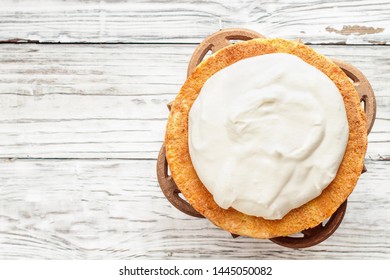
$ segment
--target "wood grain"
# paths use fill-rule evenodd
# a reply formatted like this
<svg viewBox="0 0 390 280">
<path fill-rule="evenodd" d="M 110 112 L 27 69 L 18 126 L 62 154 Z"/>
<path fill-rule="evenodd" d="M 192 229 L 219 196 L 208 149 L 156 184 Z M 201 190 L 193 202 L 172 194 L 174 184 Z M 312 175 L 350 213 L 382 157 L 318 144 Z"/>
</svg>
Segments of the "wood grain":
<svg viewBox="0 0 390 280">
<path fill-rule="evenodd" d="M 198 43 L 205 37 L 222 28 L 240 27 L 252 29 L 268 37 L 280 37 L 288 39 L 300 38 L 307 43 L 368 44 L 388 44 L 390 40 L 390 2 L 385 0 L 370 1 L 366 0 L 357 1 L 335 0 L 325 2 L 316 0 L 304 1 L 285 0 L 279 1 L 270 0 L 262 1 L 243 0 L 227 1 L 218 0 L 197 2 L 198 1 L 151 1 L 139 0 L 135 1 L 89 0 L 53 1 L 3 0 L 0 12 L 0 41 L 13 42 L 90 42 L 101 43 L 105 42 L 152 43 Z"/>
<path fill-rule="evenodd" d="M 1 44 L 0 49 L 0 133 L 0 158 L 132 158 L 155 159 L 162 144 L 168 112 L 165 104 L 173 99 L 185 79 L 187 64 L 194 49 L 192 45 L 67 45 Z M 378 108 L 376 123 L 369 137 L 370 142 L 368 156 L 374 158 L 390 156 L 390 75 L 390 48 L 386 47 L 358 46 L 314 46 L 321 53 L 348 61 L 360 69 L 369 78 L 377 97 Z"/>
<path fill-rule="evenodd" d="M 196 2 L 190 1 L 55 0 L 51 1 L 3 0 L 0 12 L 0 87 L 0 259 L 190 259 L 197 258 L 228 259 L 390 259 L 390 210 L 388 206 L 390 174 L 390 91 L 390 38 L 390 2 L 385 0 L 279 1 L 219 0 Z M 174 98 L 185 78 L 187 65 L 197 43 L 220 28 L 239 27 L 252 29 L 268 37 L 300 38 L 324 54 L 350 62 L 366 74 L 377 96 L 377 120 L 369 138 L 369 148 L 366 159 L 367 173 L 363 174 L 350 198 L 344 222 L 332 237 L 318 246 L 303 250 L 285 249 L 266 240 L 256 240 L 244 237 L 235 239 L 206 220 L 186 216 L 170 205 L 157 185 L 155 160 L 163 140 L 168 112 L 165 105 Z"/>
<path fill-rule="evenodd" d="M 243 237 L 232 239 L 230 235 L 211 224 L 208 220 L 193 218 L 180 212 L 168 203 L 157 185 L 155 174 L 155 160 L 18 160 L 12 161 L 4 160 L 0 162 L 1 199 L 0 204 L 0 259 L 127 259 L 131 258 L 150 259 L 164 258 L 169 259 L 210 258 L 217 259 L 328 259 L 374 259 L 390 257 L 390 208 L 386 206 L 390 192 L 388 187 L 390 162 L 368 160 L 366 164 L 369 171 L 362 176 L 354 192 L 350 197 L 345 220 L 333 236 L 323 243 L 312 248 L 303 250 L 294 250 L 283 248 L 266 240 L 259 240 Z"/>
</svg>

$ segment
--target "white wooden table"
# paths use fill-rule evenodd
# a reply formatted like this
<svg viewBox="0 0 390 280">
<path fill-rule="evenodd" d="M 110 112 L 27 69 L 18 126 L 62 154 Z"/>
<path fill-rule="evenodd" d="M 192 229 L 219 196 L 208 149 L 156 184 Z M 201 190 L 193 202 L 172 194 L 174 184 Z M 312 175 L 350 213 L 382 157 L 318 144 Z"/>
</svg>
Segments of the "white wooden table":
<svg viewBox="0 0 390 280">
<path fill-rule="evenodd" d="M 62 1 L 2 0 L 0 10 L 0 162 L 0 259 L 176 259 L 181 258 L 268 259 L 390 259 L 390 1 L 295 1 L 289 0 L 243 1 L 158 1 Z M 167 115 L 166 103 L 174 98 L 186 76 L 186 66 L 197 43 L 220 28 L 221 23 L 223 28 L 238 27 L 250 28 L 268 37 L 299 38 L 323 54 L 348 61 L 360 69 L 369 78 L 377 97 L 377 120 L 370 135 L 366 163 L 368 172 L 362 175 L 355 190 L 350 197 L 346 216 L 341 226 L 330 239 L 310 249 L 296 250 L 286 249 L 268 241 L 242 237 L 235 239 L 206 220 L 189 217 L 173 208 L 164 197 L 158 186 L 155 172 L 156 158 L 163 139 Z"/>
</svg>

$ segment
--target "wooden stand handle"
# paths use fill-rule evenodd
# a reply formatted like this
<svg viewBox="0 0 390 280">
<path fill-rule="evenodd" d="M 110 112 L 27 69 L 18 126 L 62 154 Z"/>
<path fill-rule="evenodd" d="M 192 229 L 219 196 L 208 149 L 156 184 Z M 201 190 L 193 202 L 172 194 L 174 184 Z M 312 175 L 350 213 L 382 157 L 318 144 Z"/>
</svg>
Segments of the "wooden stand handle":
<svg viewBox="0 0 390 280">
<path fill-rule="evenodd" d="M 200 218 L 205 218 L 201 214 L 196 211 L 188 202 L 179 196 L 180 192 L 176 184 L 173 179 L 168 173 L 168 164 L 166 158 L 165 149 L 165 145 L 162 145 L 157 161 L 157 175 L 160 186 L 165 196 L 171 204 L 179 210 L 188 215 Z"/>
<path fill-rule="evenodd" d="M 376 100 L 374 92 L 368 80 L 359 69 L 348 63 L 344 61 L 337 59 L 332 59 L 334 63 L 336 63 L 346 74 L 352 81 L 353 84 L 360 97 L 360 101 L 363 102 L 366 117 L 367 125 L 367 133 L 368 135 L 374 125 L 376 114 Z"/>
<path fill-rule="evenodd" d="M 195 50 L 188 65 L 187 76 L 189 76 L 200 62 L 204 59 L 205 55 L 210 51 L 213 53 L 233 43 L 229 40 L 250 40 L 256 38 L 265 38 L 264 36 L 254 31 L 248 29 L 236 28 L 232 28 L 230 29 L 224 29 L 215 33 L 211 35 L 201 42 Z"/>
<path fill-rule="evenodd" d="M 275 243 L 282 246 L 295 249 L 311 247 L 318 244 L 322 242 L 331 236 L 337 229 L 340 225 L 343 219 L 346 212 L 347 204 L 346 200 L 336 211 L 326 223 L 323 222 L 315 227 L 302 231 L 303 236 L 299 237 L 292 237 L 288 236 L 284 237 L 271 238 L 270 240 Z"/>
</svg>

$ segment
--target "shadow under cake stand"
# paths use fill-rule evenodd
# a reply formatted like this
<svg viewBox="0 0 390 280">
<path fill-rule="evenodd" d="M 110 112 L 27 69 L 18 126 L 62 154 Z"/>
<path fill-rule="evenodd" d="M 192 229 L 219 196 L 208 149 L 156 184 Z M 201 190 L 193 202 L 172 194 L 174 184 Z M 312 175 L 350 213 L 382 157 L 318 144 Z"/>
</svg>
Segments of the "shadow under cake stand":
<svg viewBox="0 0 390 280">
<path fill-rule="evenodd" d="M 300 236 L 287 236 L 272 238 L 270 240 L 275 243 L 285 247 L 294 248 L 305 248 L 313 246 L 322 242 L 332 235 L 337 229 L 341 223 L 345 214 L 347 206 L 347 199 L 335 212 L 329 219 L 312 228 L 307 229 L 302 231 Z M 213 53 L 233 43 L 233 41 L 244 40 L 249 40 L 257 38 L 266 38 L 260 34 L 251 30 L 238 28 L 224 29 L 213 34 L 200 43 L 194 52 L 188 66 L 187 77 L 191 74 L 199 63 L 203 60 L 209 51 Z M 366 116 L 367 124 L 367 134 L 370 132 L 375 120 L 376 110 L 376 102 L 373 90 L 367 78 L 356 68 L 350 64 L 337 59 L 332 59 L 346 74 L 350 79 L 359 95 Z M 172 177 L 168 172 L 168 164 L 166 159 L 165 146 L 163 143 L 157 161 L 157 175 L 160 187 L 168 200 L 172 205 L 184 213 L 193 217 L 204 218 L 201 214 L 196 211 L 187 201 L 180 196 L 180 192 Z M 367 171 L 364 165 L 362 173 Z M 230 234 L 235 238 L 240 235 Z M 167 108 L 170 109 L 170 103 Z"/>
</svg>

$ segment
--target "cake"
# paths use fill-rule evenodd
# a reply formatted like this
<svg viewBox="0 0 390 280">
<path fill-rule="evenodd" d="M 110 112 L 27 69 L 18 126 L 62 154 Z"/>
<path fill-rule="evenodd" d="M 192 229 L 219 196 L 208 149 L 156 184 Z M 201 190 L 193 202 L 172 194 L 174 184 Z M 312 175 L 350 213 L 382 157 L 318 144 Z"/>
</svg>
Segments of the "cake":
<svg viewBox="0 0 390 280">
<path fill-rule="evenodd" d="M 353 190 L 362 170 L 367 145 L 366 126 L 365 118 L 358 95 L 351 82 L 342 70 L 328 58 L 299 42 L 280 39 L 256 39 L 239 43 L 223 48 L 201 63 L 187 79 L 173 103 L 168 120 L 165 142 L 167 159 L 173 179 L 185 197 L 196 210 L 216 225 L 232 233 L 259 238 L 268 238 L 290 235 L 315 226 L 331 216 L 346 199 Z M 228 203 L 224 200 L 228 192 L 222 188 L 229 185 L 230 179 L 218 184 L 223 186 L 216 190 L 213 181 L 218 172 L 218 167 L 223 160 L 224 153 L 220 152 L 221 161 L 213 165 L 201 159 L 205 154 L 199 157 L 192 147 L 197 146 L 189 141 L 189 131 L 193 136 L 195 130 L 189 126 L 189 117 L 191 111 L 203 90 L 221 75 L 223 69 L 227 70 L 252 58 L 259 58 L 259 64 L 266 59 L 277 62 L 286 61 L 286 68 L 290 60 L 293 65 L 307 64 L 318 70 L 331 81 L 340 96 L 342 107 L 340 112 L 344 112 L 347 130 L 342 128 L 342 119 L 338 130 L 337 120 L 331 120 L 333 125 L 327 125 L 332 132 L 328 134 L 327 147 L 337 148 L 337 154 L 325 164 L 320 166 L 320 173 L 330 169 L 334 169 L 334 174 L 322 182 L 321 188 L 313 192 L 314 188 L 305 180 L 309 193 L 303 197 L 309 201 L 299 200 L 291 194 L 290 208 L 276 206 L 270 211 L 266 210 L 267 200 L 258 205 L 245 203 Z M 216 132 L 216 141 L 211 140 L 206 143 L 213 143 L 203 150 L 212 155 L 222 134 Z M 235 182 L 241 178 L 244 183 L 251 175 L 244 170 L 236 177 Z M 241 192 L 257 194 L 254 185 Z M 290 184 L 293 191 L 301 190 L 294 180 Z M 334 147 L 328 145 L 340 133 L 340 143 L 335 141 Z M 274 175 L 271 171 L 268 178 L 263 182 L 271 182 Z M 316 116 L 310 124 L 314 127 L 319 122 Z M 315 111 L 308 108 L 308 115 L 315 116 Z M 212 166 L 216 172 L 207 172 L 208 166 Z M 265 190 L 269 186 L 262 184 L 259 190 Z M 241 188 L 236 182 L 232 191 Z M 284 198 L 276 195 L 275 201 Z M 227 149 L 226 155 L 232 154 L 231 150 Z M 305 165 L 316 161 L 315 157 Z M 216 104 L 223 103 L 221 98 Z M 293 68 L 287 71 L 295 72 Z M 272 133 L 278 136 L 278 131 Z M 235 192 L 240 196 L 240 190 Z M 243 98 L 242 105 L 246 102 Z M 214 133 L 209 128 L 210 134 Z"/>
</svg>

